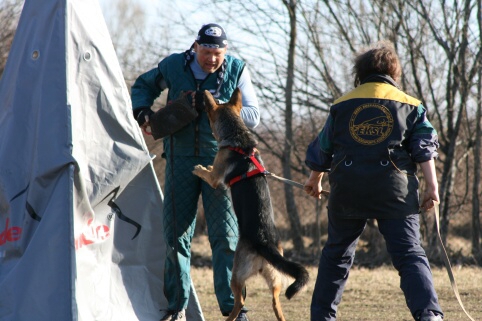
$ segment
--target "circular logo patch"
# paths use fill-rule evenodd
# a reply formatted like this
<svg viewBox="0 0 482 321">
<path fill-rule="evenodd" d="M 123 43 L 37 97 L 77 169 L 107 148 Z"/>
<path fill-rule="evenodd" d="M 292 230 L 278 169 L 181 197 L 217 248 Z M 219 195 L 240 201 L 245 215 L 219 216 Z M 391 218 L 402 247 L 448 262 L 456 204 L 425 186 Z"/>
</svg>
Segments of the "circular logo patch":
<svg viewBox="0 0 482 321">
<path fill-rule="evenodd" d="M 393 118 L 389 110 L 383 105 L 369 103 L 359 106 L 353 113 L 351 117 L 349 127 L 352 138 L 359 143 L 365 145 L 374 145 L 382 142 L 391 134 L 394 123 Z"/>
<path fill-rule="evenodd" d="M 207 29 L 206 28 L 205 34 L 209 36 L 216 37 L 220 37 L 222 34 L 222 29 L 218 27 L 214 27 L 214 26 Z"/>
</svg>

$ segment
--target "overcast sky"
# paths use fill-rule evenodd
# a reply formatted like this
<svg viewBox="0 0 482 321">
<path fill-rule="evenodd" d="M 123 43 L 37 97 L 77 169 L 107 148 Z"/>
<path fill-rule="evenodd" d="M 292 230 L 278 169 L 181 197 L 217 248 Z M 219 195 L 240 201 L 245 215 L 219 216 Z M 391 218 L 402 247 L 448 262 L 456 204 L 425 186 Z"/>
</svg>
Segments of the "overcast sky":
<svg viewBox="0 0 482 321">
<path fill-rule="evenodd" d="M 196 1 L 188 0 L 130 0 L 131 3 L 136 4 L 140 4 L 145 10 L 146 16 L 149 20 L 148 23 L 154 24 L 157 18 L 159 20 L 159 12 L 169 12 L 175 15 L 179 15 L 189 13 L 189 20 L 193 23 L 196 30 L 200 28 L 205 23 L 211 22 L 209 12 L 203 12 L 201 11 L 193 12 L 196 5 Z M 98 0 L 103 10 L 104 16 L 107 21 L 109 18 L 109 7 L 119 0 Z"/>
</svg>

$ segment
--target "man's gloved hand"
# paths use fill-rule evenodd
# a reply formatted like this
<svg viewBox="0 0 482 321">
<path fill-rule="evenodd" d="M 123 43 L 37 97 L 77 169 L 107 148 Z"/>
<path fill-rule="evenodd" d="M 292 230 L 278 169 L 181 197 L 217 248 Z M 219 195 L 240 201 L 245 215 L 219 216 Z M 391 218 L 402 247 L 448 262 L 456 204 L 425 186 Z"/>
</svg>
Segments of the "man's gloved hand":
<svg viewBox="0 0 482 321">
<path fill-rule="evenodd" d="M 154 112 L 149 108 L 143 108 L 137 113 L 137 117 L 136 119 L 140 128 L 141 127 L 147 122 L 148 122 L 151 116 Z M 147 120 L 146 118 L 147 115 Z"/>
<path fill-rule="evenodd" d="M 153 138 L 156 139 L 162 138 L 175 133 L 190 123 L 198 117 L 198 113 L 193 105 L 195 103 L 190 99 L 194 99 L 194 93 L 192 92 L 186 93 L 182 91 L 178 98 L 167 103 L 165 107 L 161 108 L 150 116 L 149 124 Z"/>
<path fill-rule="evenodd" d="M 196 91 L 194 94 L 193 101 L 194 99 L 194 105 L 195 109 L 199 112 L 205 111 L 204 96 L 204 92 L 202 91 Z"/>
</svg>

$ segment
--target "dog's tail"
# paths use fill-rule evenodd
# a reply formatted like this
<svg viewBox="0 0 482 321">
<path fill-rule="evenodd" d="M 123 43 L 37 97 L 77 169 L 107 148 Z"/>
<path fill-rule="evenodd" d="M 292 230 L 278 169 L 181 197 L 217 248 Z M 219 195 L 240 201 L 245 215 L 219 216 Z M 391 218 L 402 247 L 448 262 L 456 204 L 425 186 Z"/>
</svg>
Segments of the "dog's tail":
<svg viewBox="0 0 482 321">
<path fill-rule="evenodd" d="M 286 289 L 285 295 L 289 300 L 306 285 L 309 279 L 309 273 L 302 265 L 287 259 L 280 254 L 278 250 L 275 246 L 258 245 L 256 249 L 260 255 L 268 261 L 274 268 L 282 273 L 291 276 L 296 280 Z"/>
</svg>

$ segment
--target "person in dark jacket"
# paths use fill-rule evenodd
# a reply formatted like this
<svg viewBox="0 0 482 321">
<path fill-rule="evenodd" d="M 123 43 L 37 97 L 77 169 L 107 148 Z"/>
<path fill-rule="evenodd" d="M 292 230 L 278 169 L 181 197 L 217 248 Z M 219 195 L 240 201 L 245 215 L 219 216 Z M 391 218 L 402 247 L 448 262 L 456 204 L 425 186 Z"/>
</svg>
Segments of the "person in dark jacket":
<svg viewBox="0 0 482 321">
<path fill-rule="evenodd" d="M 304 186 L 306 193 L 316 198 L 321 197 L 323 175 L 326 171 L 329 177 L 330 193 L 328 204 L 328 238 L 321 255 L 311 306 L 311 321 L 336 321 L 336 314 L 354 258 L 357 242 L 369 219 L 376 219 L 379 230 L 384 237 L 393 264 L 400 274 L 400 286 L 414 320 L 427 321 L 439 321 L 444 318 L 433 283 L 431 269 L 420 239 L 419 211 L 431 209 L 439 200 L 438 187 L 434 160 L 437 156 L 438 140 L 436 131 L 427 118 L 427 111 L 419 100 L 408 95 L 401 90 L 397 83 L 401 75 L 401 65 L 392 44 L 388 42 L 381 42 L 357 56 L 354 63 L 355 89 L 335 101 L 331 107 L 326 123 L 320 133 L 308 147 L 305 163 L 312 171 Z M 418 163 L 425 179 L 425 189 L 419 204 L 417 165 Z"/>
<path fill-rule="evenodd" d="M 183 93 L 192 93 L 192 101 L 198 113 L 197 118 L 163 139 L 166 168 L 163 216 L 165 238 L 168 245 L 165 265 L 164 292 L 169 304 L 164 317 L 160 320 L 185 320 L 185 312 L 190 292 L 190 248 L 195 227 L 198 199 L 201 194 L 212 252 L 215 292 L 222 315 L 228 316 L 234 305 L 234 298 L 230 286 L 233 259 L 238 239 L 238 228 L 228 191 L 222 188 L 214 189 L 192 173 L 194 166 L 200 164 L 207 166 L 212 164 L 218 148 L 203 105 L 203 90 L 209 90 L 217 100 L 227 102 L 236 88 L 241 89 L 243 106 L 241 115 L 247 127 L 252 128 L 258 125 L 260 118 L 257 99 L 251 81 L 249 73 L 243 61 L 226 54 L 227 46 L 227 39 L 225 31 L 220 25 L 211 23 L 203 26 L 191 48 L 185 52 L 172 54 L 161 61 L 157 67 L 139 76 L 132 87 L 131 92 L 134 116 L 137 120 L 140 127 L 145 129 L 150 126 L 149 120 L 153 113 L 150 107 L 164 89 L 168 89 L 168 103 L 175 100 Z M 242 310 L 236 320 L 240 321 L 247 320 L 246 310 Z"/>
</svg>

